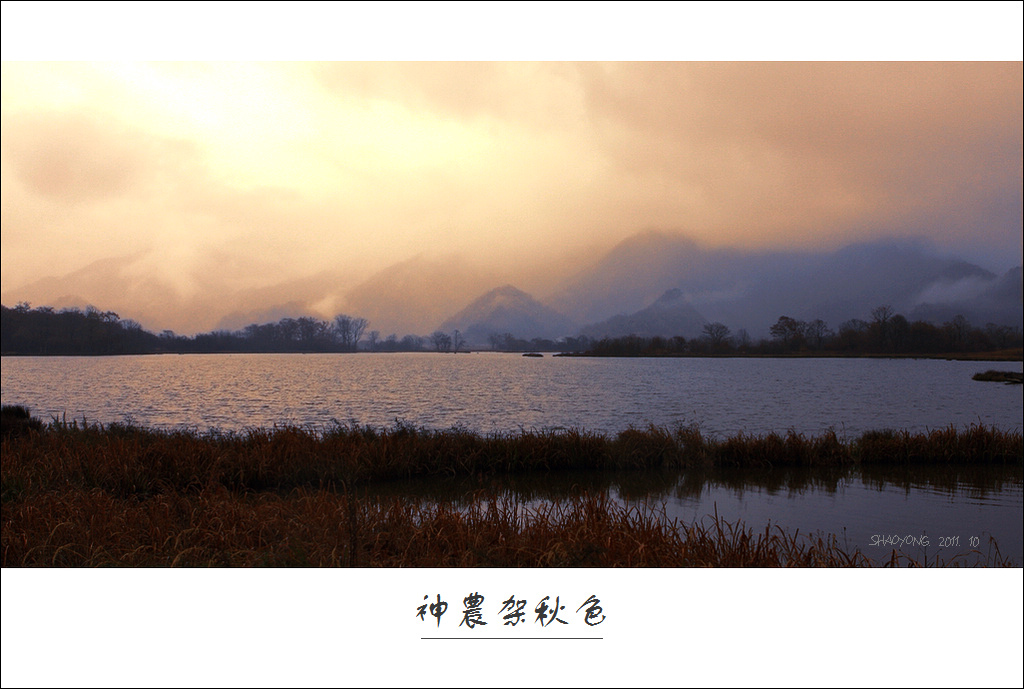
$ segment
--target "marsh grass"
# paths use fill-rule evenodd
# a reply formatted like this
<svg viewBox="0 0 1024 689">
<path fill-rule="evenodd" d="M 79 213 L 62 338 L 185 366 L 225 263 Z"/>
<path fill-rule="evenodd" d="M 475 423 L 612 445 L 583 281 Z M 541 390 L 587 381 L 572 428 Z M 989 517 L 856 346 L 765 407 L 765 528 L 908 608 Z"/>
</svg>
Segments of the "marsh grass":
<svg viewBox="0 0 1024 689">
<path fill-rule="evenodd" d="M 851 566 L 871 564 L 859 551 L 845 552 L 832 536 L 800 536 L 769 529 L 759 533 L 714 517 L 709 525 L 681 526 L 654 507 L 627 507 L 607 499 L 607 492 L 578 491 L 531 509 L 487 485 L 504 476 L 549 476 L 584 470 L 640 476 L 683 468 L 697 475 L 716 468 L 756 469 L 770 467 L 899 467 L 1022 464 L 1022 434 L 975 426 L 961 431 L 952 428 L 920 434 L 881 430 L 844 442 L 831 432 L 813 439 L 794 433 L 709 440 L 695 428 L 627 430 L 612 438 L 577 430 L 483 436 L 461 429 L 433 431 L 400 424 L 390 429 L 339 425 L 322 430 L 288 426 L 229 434 L 148 430 L 128 424 L 101 425 L 53 420 L 49 425 L 24 423 L 8 434 L 6 415 L 2 446 L 2 566 L 493 566 L 497 567 L 654 566 Z M 484 487 L 457 502 L 425 501 L 404 494 L 385 497 L 382 486 L 454 476 Z M 918 564 L 895 555 L 889 565 Z M 988 564 L 1007 564 L 990 556 Z"/>
<path fill-rule="evenodd" d="M 478 496 L 467 509 L 400 499 L 382 501 L 355 499 L 331 491 L 297 489 L 286 496 L 262 493 L 240 497 L 219 487 L 190 495 L 162 494 L 144 501 L 120 499 L 99 491 L 41 495 L 5 509 L 3 566 L 342 566 L 425 567 L 779 567 L 922 566 L 920 562 L 895 552 L 874 563 L 858 550 L 846 551 L 832 535 L 805 536 L 770 526 L 759 532 L 715 517 L 684 527 L 658 509 L 640 506 L 627 507 L 593 495 L 531 508 L 503 496 Z M 998 555 L 987 559 L 986 564 L 1007 565 Z M 958 564 L 936 560 L 930 566 Z"/>
<path fill-rule="evenodd" d="M 119 497 L 148 496 L 169 491 L 190 492 L 218 485 L 234 491 L 289 491 L 295 488 L 338 490 L 343 486 L 364 486 L 383 482 L 432 477 L 487 477 L 514 474 L 587 470 L 608 471 L 730 468 L 891 466 L 919 464 L 936 465 L 1022 464 L 1022 434 L 975 425 L 961 430 L 952 427 L 918 434 L 891 430 L 873 431 L 846 442 L 831 431 L 814 438 L 793 432 L 760 436 L 739 435 L 722 440 L 707 438 L 694 428 L 627 430 L 612 438 L 580 430 L 538 431 L 484 436 L 461 429 L 438 431 L 400 425 L 389 429 L 341 425 L 323 430 L 289 426 L 230 434 L 151 430 L 124 424 L 101 425 L 54 422 L 46 426 L 4 436 L 2 479 L 4 501 L 20 494 L 59 489 L 100 489 Z"/>
</svg>

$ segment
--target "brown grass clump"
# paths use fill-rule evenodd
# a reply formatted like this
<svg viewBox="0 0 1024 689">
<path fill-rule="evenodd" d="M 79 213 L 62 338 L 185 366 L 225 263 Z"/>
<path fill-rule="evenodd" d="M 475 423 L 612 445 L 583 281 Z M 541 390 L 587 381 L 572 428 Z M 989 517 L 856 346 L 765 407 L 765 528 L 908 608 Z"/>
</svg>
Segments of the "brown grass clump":
<svg viewBox="0 0 1024 689">
<path fill-rule="evenodd" d="M 525 432 L 515 435 L 482 436 L 464 430 L 434 431 L 402 426 L 384 429 L 339 426 L 322 432 L 298 427 L 254 429 L 238 434 L 200 434 L 184 431 L 156 431 L 118 424 L 102 425 L 52 424 L 44 428 L 4 436 L 2 486 L 4 501 L 22 494 L 57 489 L 101 489 L 115 496 L 149 496 L 170 490 L 187 493 L 218 485 L 236 491 L 289 491 L 295 488 L 336 490 L 342 487 L 424 477 L 489 476 L 547 471 L 697 469 L 714 467 L 851 466 L 875 463 L 1021 464 L 1024 446 L 1020 432 L 1006 432 L 977 425 L 960 431 L 952 427 L 919 434 L 886 430 L 866 433 L 853 441 L 841 442 L 833 431 L 811 438 L 794 432 L 756 436 L 739 435 L 722 440 L 706 439 L 697 428 L 627 430 L 612 438 L 579 430 Z"/>
<path fill-rule="evenodd" d="M 862 435 L 852 446 L 860 463 L 891 463 L 896 464 L 920 462 L 947 464 L 1020 464 L 1024 458 L 1024 446 L 1019 432 L 1003 432 L 976 424 L 962 431 L 952 427 L 918 434 L 889 430 L 869 432 Z"/>
</svg>

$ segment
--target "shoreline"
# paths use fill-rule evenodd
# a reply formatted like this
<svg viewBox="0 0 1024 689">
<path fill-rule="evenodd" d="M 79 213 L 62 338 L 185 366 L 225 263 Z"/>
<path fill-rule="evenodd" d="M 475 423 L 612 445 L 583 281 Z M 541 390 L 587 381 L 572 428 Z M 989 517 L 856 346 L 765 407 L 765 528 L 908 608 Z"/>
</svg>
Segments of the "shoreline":
<svg viewBox="0 0 1024 689">
<path fill-rule="evenodd" d="M 1024 348 L 976 352 L 916 353 L 893 353 L 808 351 L 781 353 L 746 353 L 738 352 L 716 353 L 678 353 L 622 355 L 581 352 L 567 352 L 555 350 L 538 350 L 526 354 L 539 354 L 553 358 L 650 358 L 781 359 L 917 359 L 959 361 L 1024 362 Z M 522 351 L 505 350 L 467 349 L 456 352 L 438 352 L 430 350 L 414 351 L 368 351 L 346 352 L 286 351 L 204 351 L 181 352 L 164 351 L 125 353 L 70 353 L 54 354 L 11 352 L 0 352 L 0 357 L 23 358 L 62 357 L 80 358 L 93 357 L 123 357 L 217 355 L 265 355 L 269 354 L 298 355 L 324 354 L 335 355 L 389 355 L 414 354 L 446 355 L 457 354 L 507 354 L 524 355 Z"/>
</svg>

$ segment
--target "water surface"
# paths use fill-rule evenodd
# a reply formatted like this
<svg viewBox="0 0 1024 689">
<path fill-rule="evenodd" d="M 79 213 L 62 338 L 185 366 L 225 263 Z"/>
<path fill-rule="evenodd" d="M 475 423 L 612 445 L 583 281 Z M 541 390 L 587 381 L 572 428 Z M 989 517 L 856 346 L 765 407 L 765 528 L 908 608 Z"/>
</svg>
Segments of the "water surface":
<svg viewBox="0 0 1024 689">
<path fill-rule="evenodd" d="M 1022 371 L 1021 363 L 893 359 L 758 359 L 736 358 L 617 359 L 553 357 L 532 358 L 511 354 L 485 353 L 445 355 L 431 353 L 361 354 L 242 354 L 105 357 L 2 357 L 2 403 L 26 404 L 39 416 L 108 422 L 131 420 L 147 427 L 233 430 L 290 423 L 324 428 L 335 422 L 391 426 L 397 421 L 441 429 L 459 426 L 483 433 L 569 427 L 614 434 L 628 427 L 698 425 L 707 436 L 794 431 L 814 436 L 833 427 L 842 438 L 881 428 L 917 431 L 978 424 L 1020 431 L 1024 412 L 1020 387 L 970 380 L 974 373 L 991 368 Z"/>
<path fill-rule="evenodd" d="M 755 470 L 718 468 L 704 471 L 546 472 L 501 477 L 484 482 L 474 479 L 435 479 L 385 484 L 375 490 L 379 496 L 414 496 L 432 502 L 465 506 L 475 499 L 510 498 L 533 510 L 546 503 L 561 502 L 583 494 L 604 494 L 620 505 L 655 511 L 684 528 L 698 522 L 710 527 L 715 515 L 730 524 L 740 523 L 759 532 L 779 528 L 791 535 L 836 534 L 840 546 L 849 552 L 856 548 L 880 565 L 895 552 L 921 563 L 956 563 L 966 566 L 995 561 L 995 555 L 1006 556 L 1015 567 L 1024 564 L 1024 466 L 942 466 L 914 465 L 904 466 L 760 468 Z"/>
</svg>

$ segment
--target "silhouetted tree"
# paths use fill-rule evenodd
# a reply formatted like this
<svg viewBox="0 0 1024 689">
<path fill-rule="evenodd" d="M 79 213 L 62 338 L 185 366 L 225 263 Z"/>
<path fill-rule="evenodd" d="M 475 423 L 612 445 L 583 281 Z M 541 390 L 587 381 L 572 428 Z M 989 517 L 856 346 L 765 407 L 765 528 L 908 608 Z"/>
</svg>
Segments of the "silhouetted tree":
<svg viewBox="0 0 1024 689">
<path fill-rule="evenodd" d="M 1010 347 L 1014 341 L 1015 328 L 1007 325 L 1000 325 L 993 323 L 987 323 L 985 327 L 985 332 L 993 346 L 1000 349 Z"/>
<path fill-rule="evenodd" d="M 353 352 L 357 350 L 358 343 L 361 338 L 362 334 L 369 323 L 365 318 L 354 317 L 344 314 L 340 314 L 335 317 L 334 322 L 336 334 L 343 351 Z"/>
<path fill-rule="evenodd" d="M 745 328 L 742 328 L 737 331 L 736 339 L 736 343 L 739 348 L 744 350 L 750 347 L 751 343 L 751 339 L 748 332 Z"/>
<path fill-rule="evenodd" d="M 404 336 L 401 340 L 399 344 L 402 351 L 421 351 L 425 349 L 425 338 L 415 335 L 410 334 Z"/>
<path fill-rule="evenodd" d="M 822 319 L 815 319 L 807 324 L 804 330 L 806 338 L 812 347 L 819 350 L 823 348 L 825 341 L 833 335 L 832 331 Z"/>
<path fill-rule="evenodd" d="M 875 340 L 880 351 L 887 351 L 891 345 L 890 319 L 894 316 L 894 309 L 889 305 L 882 305 L 873 309 L 871 312 L 872 321 L 870 327 L 873 332 Z"/>
<path fill-rule="evenodd" d="M 889 344 L 892 351 L 897 352 L 903 351 L 906 347 L 909 339 L 909 323 L 904 315 L 897 313 L 890 318 L 888 325 Z"/>
<path fill-rule="evenodd" d="M 452 341 L 450 336 L 442 331 L 438 330 L 431 334 L 430 340 L 437 352 L 446 352 L 450 351 L 452 345 Z"/>
<path fill-rule="evenodd" d="M 859 319 L 851 319 L 841 324 L 839 330 L 839 337 L 844 349 L 854 351 L 865 347 L 864 337 L 868 330 L 868 323 Z"/>
<path fill-rule="evenodd" d="M 720 350 L 728 343 L 730 335 L 730 329 L 725 325 L 719 322 L 708 323 L 703 326 L 703 332 L 713 350 Z"/>
<path fill-rule="evenodd" d="M 944 348 L 943 335 L 939 328 L 932 324 L 925 321 L 918 320 L 910 324 L 908 330 L 908 340 L 907 347 L 912 351 L 924 353 L 938 352 Z"/>
<path fill-rule="evenodd" d="M 799 346 L 803 338 L 805 324 L 801 321 L 792 318 L 787 316 L 780 316 L 776 323 L 770 327 L 769 331 L 771 335 L 780 341 L 784 349 L 795 349 Z"/>
<path fill-rule="evenodd" d="M 960 351 L 966 348 L 971 328 L 969 322 L 962 314 L 958 314 L 950 321 L 943 324 L 943 328 L 948 332 L 951 348 L 955 351 Z"/>
</svg>

